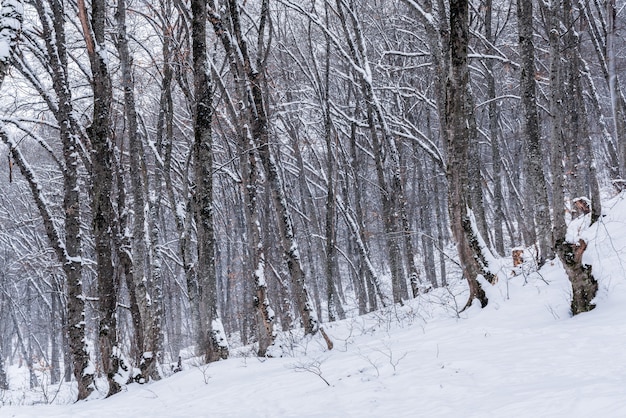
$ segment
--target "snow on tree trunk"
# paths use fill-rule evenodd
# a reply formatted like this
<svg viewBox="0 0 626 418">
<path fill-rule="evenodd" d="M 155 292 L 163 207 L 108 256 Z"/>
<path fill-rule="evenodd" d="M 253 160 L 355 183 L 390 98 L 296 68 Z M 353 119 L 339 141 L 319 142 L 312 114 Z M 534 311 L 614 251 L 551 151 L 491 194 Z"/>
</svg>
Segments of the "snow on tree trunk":
<svg viewBox="0 0 626 418">
<path fill-rule="evenodd" d="M 217 280 L 215 262 L 215 241 L 213 219 L 213 183 L 212 172 L 213 168 L 212 117 L 212 87 L 207 52 L 207 41 L 206 32 L 207 12 L 206 3 L 201 0 L 191 0 L 192 20 L 192 42 L 194 81 L 194 126 L 193 158 L 195 183 L 194 212 L 197 234 L 197 258 L 196 273 L 198 279 L 200 315 L 202 328 L 199 330 L 200 346 L 207 362 L 213 362 L 228 357 L 228 347 L 221 321 L 218 314 Z"/>
<path fill-rule="evenodd" d="M 448 158 L 447 167 L 449 212 L 452 232 L 457 245 L 460 263 L 469 286 L 470 294 L 466 307 L 470 306 L 476 298 L 484 308 L 489 301 L 476 276 L 481 275 L 490 282 L 494 283 L 495 277 L 490 272 L 482 250 L 481 240 L 472 218 L 470 203 L 470 185 L 468 177 L 468 157 L 471 140 L 468 120 L 470 109 L 465 108 L 469 102 L 465 96 L 468 92 L 469 75 L 467 59 L 467 52 L 469 37 L 469 5 L 467 0 L 451 0 L 450 5 L 450 69 L 446 84 L 446 116 Z"/>
<path fill-rule="evenodd" d="M 79 0 L 78 5 L 79 17 L 82 25 L 92 72 L 93 104 L 93 114 L 92 123 L 88 130 L 92 146 L 91 186 L 93 219 L 92 226 L 94 236 L 97 265 L 97 274 L 99 309 L 98 342 L 104 369 L 109 385 L 108 397 L 118 392 L 122 389 L 115 378 L 119 370 L 119 350 L 117 340 L 117 320 L 116 316 L 118 285 L 113 264 L 113 235 L 114 213 L 111 197 L 113 185 L 113 149 L 110 129 L 111 119 L 112 88 L 105 43 L 106 5 L 103 0 L 93 0 L 91 6 L 91 18 L 89 23 L 84 0 Z"/>
<path fill-rule="evenodd" d="M 132 274 L 135 298 L 140 315 L 143 339 L 137 342 L 140 350 L 138 362 L 141 375 L 134 378 L 147 382 L 150 378 L 158 380 L 160 376 L 158 366 L 162 348 L 161 320 L 160 316 L 162 300 L 159 290 L 159 280 L 149 262 L 154 259 L 154 247 L 152 246 L 150 226 L 157 222 L 157 218 L 150 211 L 154 209 L 154 204 L 149 203 L 146 195 L 148 188 L 144 149 L 139 131 L 134 90 L 135 86 L 132 73 L 132 58 L 128 45 L 128 37 L 126 29 L 126 0 L 118 0 L 116 16 L 118 27 L 118 35 L 116 45 L 119 55 L 124 95 L 124 107 L 130 155 L 130 177 L 133 200 L 132 235 L 133 239 L 132 264 Z"/>
<path fill-rule="evenodd" d="M 581 239 L 576 243 L 571 243 L 564 240 L 556 243 L 556 250 L 562 262 L 569 279 L 572 286 L 572 292 L 571 311 L 573 315 L 589 311 L 595 308 L 595 304 L 592 301 L 596 295 L 598 288 L 598 284 L 592 273 L 592 266 L 582 263 L 583 254 L 587 247 L 587 243 Z"/>
</svg>

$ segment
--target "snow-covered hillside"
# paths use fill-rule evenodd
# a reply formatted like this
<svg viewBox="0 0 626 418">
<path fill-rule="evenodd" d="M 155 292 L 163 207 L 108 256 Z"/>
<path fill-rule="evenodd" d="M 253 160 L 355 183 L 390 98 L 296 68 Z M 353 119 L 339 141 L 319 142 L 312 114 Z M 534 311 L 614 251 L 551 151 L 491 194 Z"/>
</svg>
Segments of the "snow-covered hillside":
<svg viewBox="0 0 626 418">
<path fill-rule="evenodd" d="M 243 356 L 205 366 L 188 365 L 185 370 L 154 384 L 128 386 L 124 392 L 109 399 L 95 399 L 68 405 L 24 405 L 31 397 L 25 390 L 0 393 L 0 417 L 392 417 L 626 417 L 626 220 L 626 196 L 621 195 L 605 203 L 603 219 L 588 229 L 586 220 L 573 221 L 570 232 L 589 242 L 584 261 L 593 265 L 593 273 L 600 283 L 596 310 L 572 318 L 569 314 L 570 291 L 569 284 L 558 262 L 550 262 L 537 274 L 521 268 L 514 276 L 509 260 L 501 260 L 500 282 L 488 292 L 490 303 L 486 309 L 474 307 L 460 314 L 456 310 L 465 303 L 464 283 L 460 282 L 447 289 L 438 289 L 413 301 L 405 306 L 388 308 L 370 315 L 324 325 L 334 344 L 333 351 L 328 351 L 321 336 L 311 339 L 282 335 L 283 357 L 264 360 Z M 74 396 L 62 390 L 53 401 L 59 403 Z M 50 400 L 57 388 L 47 388 Z"/>
</svg>

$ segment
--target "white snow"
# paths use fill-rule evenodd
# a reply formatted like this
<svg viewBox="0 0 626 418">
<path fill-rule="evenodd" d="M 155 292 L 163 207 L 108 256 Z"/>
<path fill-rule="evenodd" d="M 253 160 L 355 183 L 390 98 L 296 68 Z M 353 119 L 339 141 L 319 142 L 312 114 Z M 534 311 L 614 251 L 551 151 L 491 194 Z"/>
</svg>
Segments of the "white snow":
<svg viewBox="0 0 626 418">
<path fill-rule="evenodd" d="M 540 272 L 512 275 L 511 259 L 498 260 L 502 269 L 498 285 L 486 289 L 491 303 L 484 309 L 474 306 L 460 314 L 457 309 L 465 304 L 466 285 L 458 280 L 448 289 L 436 289 L 400 307 L 393 306 L 366 316 L 323 325 L 334 344 L 334 350 L 328 351 L 321 335 L 305 338 L 294 332 L 279 334 L 272 353 L 283 353 L 283 358 L 260 359 L 240 355 L 208 366 L 185 365 L 184 370 L 158 382 L 144 385 L 134 384 L 124 387 L 124 392 L 108 399 L 92 399 L 86 402 L 72 403 L 74 395 L 65 389 L 53 401 L 67 404 L 22 406 L 35 396 L 19 380 L 15 368 L 8 369 L 13 389 L 0 395 L 0 416 L 18 418 L 144 416 L 168 418 L 217 416 L 226 417 L 588 417 L 623 417 L 626 413 L 626 263 L 626 196 L 619 196 L 604 204 L 604 217 L 591 227 L 579 220 L 571 225 L 589 244 L 583 260 L 593 264 L 593 271 L 600 284 L 596 310 L 572 318 L 569 313 L 571 288 L 558 261 L 548 262 Z M 57 388 L 48 387 L 49 400 Z"/>
<path fill-rule="evenodd" d="M 0 12 L 0 62 L 7 63 L 11 58 L 12 50 L 15 46 L 17 37 L 22 25 L 23 13 L 23 5 L 21 1 L 13 0 L 3 0 Z"/>
</svg>

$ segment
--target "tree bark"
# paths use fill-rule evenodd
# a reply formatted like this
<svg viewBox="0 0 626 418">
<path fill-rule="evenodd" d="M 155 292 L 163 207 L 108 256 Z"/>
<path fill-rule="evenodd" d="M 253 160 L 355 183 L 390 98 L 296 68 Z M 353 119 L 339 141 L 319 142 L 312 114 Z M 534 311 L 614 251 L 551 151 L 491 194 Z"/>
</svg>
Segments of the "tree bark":
<svg viewBox="0 0 626 418">
<path fill-rule="evenodd" d="M 469 102 L 466 96 L 468 92 L 469 74 L 467 59 L 467 51 L 469 39 L 469 0 L 450 0 L 450 69 L 446 83 L 446 111 L 445 115 L 447 130 L 447 154 L 448 204 L 452 233 L 457 245 L 461 267 L 469 286 L 469 297 L 466 307 L 470 306 L 476 298 L 483 307 L 487 305 L 488 299 L 477 278 L 480 274 L 490 282 L 495 282 L 495 277 L 489 271 L 478 242 L 478 234 L 471 218 L 470 182 L 468 176 L 469 149 L 471 142 L 468 118 L 471 110 L 466 108 Z"/>
<path fill-rule="evenodd" d="M 158 367 L 162 349 L 161 313 L 162 297 L 158 291 L 158 280 L 149 262 L 153 257 L 154 248 L 151 243 L 148 225 L 155 225 L 158 219 L 157 214 L 148 212 L 155 209 L 154 204 L 146 201 L 146 195 L 148 189 L 144 150 L 139 131 L 134 91 L 135 87 L 132 72 L 132 57 L 129 50 L 126 28 L 126 0 L 118 0 L 116 16 L 118 28 L 116 43 L 119 56 L 122 75 L 122 86 L 124 94 L 124 111 L 127 127 L 126 131 L 128 136 L 130 163 L 130 177 L 133 200 L 132 206 L 134 217 L 132 221 L 133 246 L 132 251 L 132 275 L 135 299 L 140 312 L 142 332 L 142 340 L 137 341 L 140 350 L 138 362 L 141 375 L 134 378 L 139 381 L 146 382 L 151 378 L 156 380 L 160 378 Z"/>
<path fill-rule="evenodd" d="M 505 255 L 503 231 L 504 213 L 503 211 L 504 201 L 502 185 L 503 166 L 500 154 L 500 147 L 498 135 L 498 105 L 496 99 L 496 87 L 494 71 L 494 61 L 490 59 L 485 60 L 487 89 L 488 108 L 490 143 L 492 154 L 493 176 L 493 219 L 494 247 L 496 252 L 501 256 Z M 485 37 L 491 46 L 487 52 L 494 55 L 493 46 L 496 40 L 493 34 L 492 23 L 492 12 L 493 0 L 485 0 Z"/>
<path fill-rule="evenodd" d="M 207 362 L 213 362 L 228 357 L 228 347 L 221 320 L 218 314 L 217 282 L 215 262 L 215 240 L 213 220 L 213 185 L 212 172 L 213 168 L 212 115 L 212 95 L 213 95 L 207 51 L 207 38 L 206 33 L 207 11 L 206 1 L 201 0 L 191 0 L 192 20 L 192 41 L 194 80 L 194 132 L 193 155 L 195 182 L 194 211 L 197 233 L 197 250 L 198 256 L 196 272 L 198 278 L 200 314 L 202 327 L 199 331 L 201 349 Z"/>
<path fill-rule="evenodd" d="M 544 264 L 546 260 L 553 257 L 551 230 L 550 208 L 548 200 L 547 187 L 543 166 L 543 155 L 537 110 L 535 68 L 535 56 L 533 40 L 533 1 L 517 0 L 517 7 L 520 55 L 521 59 L 521 70 L 520 83 L 524 123 L 525 176 L 526 174 L 525 194 L 527 198 L 525 204 L 526 222 L 534 222 L 535 228 L 530 230 L 536 235 L 530 238 L 538 243 L 537 261 L 540 266 Z"/>
<path fill-rule="evenodd" d="M 228 10 L 234 37 L 230 37 L 225 31 L 224 23 L 213 6 L 209 17 L 215 32 L 221 40 L 235 73 L 240 73 L 240 77 L 245 77 L 246 84 L 244 102 L 247 109 L 249 124 L 256 149 L 263 166 L 276 213 L 277 224 L 283 249 L 283 255 L 289 271 L 297 309 L 300 314 L 306 334 L 315 334 L 319 328 L 319 322 L 306 285 L 304 270 L 301 263 L 300 253 L 295 233 L 294 226 L 287 200 L 283 181 L 280 176 L 279 169 L 270 146 L 269 135 L 269 122 L 266 105 L 266 99 L 263 91 L 265 67 L 262 57 L 263 49 L 263 42 L 259 42 L 260 47 L 256 68 L 253 66 L 240 24 L 238 0 L 230 0 Z M 265 0 L 262 5 L 262 22 L 269 11 L 269 2 Z M 265 29 L 265 22 L 259 26 L 261 34 Z"/>
<path fill-rule="evenodd" d="M 113 149 L 110 129 L 112 93 L 105 42 L 106 16 L 106 5 L 104 0 L 93 0 L 91 6 L 91 19 L 88 23 L 84 0 L 78 0 L 79 19 L 82 25 L 92 72 L 93 104 L 93 117 L 88 131 L 92 145 L 92 159 L 91 184 L 93 221 L 92 226 L 95 241 L 97 264 L 97 277 L 100 315 L 99 328 L 99 346 L 104 368 L 109 385 L 108 397 L 122 390 L 115 377 L 118 372 L 120 359 L 117 341 L 117 321 L 116 314 L 118 290 L 113 263 L 112 233 L 115 216 L 111 198 L 113 183 Z"/>
</svg>

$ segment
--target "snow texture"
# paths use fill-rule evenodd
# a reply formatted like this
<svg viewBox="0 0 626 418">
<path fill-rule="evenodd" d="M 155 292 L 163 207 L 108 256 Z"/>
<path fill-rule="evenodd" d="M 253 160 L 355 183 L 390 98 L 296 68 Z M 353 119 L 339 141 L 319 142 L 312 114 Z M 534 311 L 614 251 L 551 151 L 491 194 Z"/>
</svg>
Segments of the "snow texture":
<svg viewBox="0 0 626 418">
<path fill-rule="evenodd" d="M 323 327 L 334 342 L 334 350 L 328 351 L 321 335 L 305 336 L 298 332 L 280 333 L 272 350 L 283 357 L 258 360 L 245 355 L 253 350 L 246 349 L 232 350 L 232 358 L 203 367 L 185 365 L 183 371 L 155 383 L 126 385 L 123 392 L 110 398 L 73 403 L 75 393 L 63 386 L 51 405 L 22 406 L 43 389 L 28 390 L 27 371 L 13 367 L 8 369 L 12 388 L 0 396 L 0 416 L 18 418 L 145 416 L 154 418 L 201 417 L 604 417 L 626 416 L 626 310 L 626 194 L 604 202 L 605 215 L 592 226 L 578 219 L 569 226 L 589 244 L 583 260 L 591 265 L 600 285 L 596 310 L 573 317 L 569 314 L 571 287 L 558 260 L 548 261 L 540 272 L 513 275 L 512 259 L 498 259 L 500 279 L 497 286 L 487 288 L 490 304 L 484 309 L 474 306 L 460 314 L 467 296 L 466 284 L 458 279 L 448 288 L 435 289 L 402 306 L 393 306 L 368 315 L 328 324 Z M 50 400 L 57 387 L 48 387 Z"/>
<path fill-rule="evenodd" d="M 12 54 L 12 50 L 14 49 L 18 34 L 21 29 L 22 21 L 24 12 L 22 2 L 17 0 L 3 0 L 0 12 L 0 62 L 5 64 L 10 62 Z"/>
</svg>

